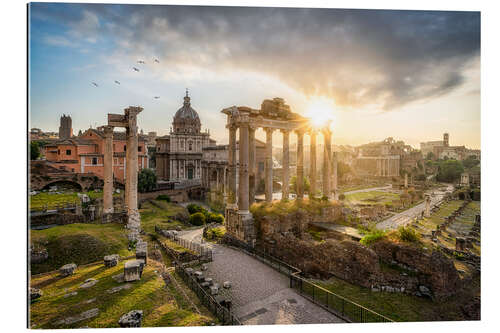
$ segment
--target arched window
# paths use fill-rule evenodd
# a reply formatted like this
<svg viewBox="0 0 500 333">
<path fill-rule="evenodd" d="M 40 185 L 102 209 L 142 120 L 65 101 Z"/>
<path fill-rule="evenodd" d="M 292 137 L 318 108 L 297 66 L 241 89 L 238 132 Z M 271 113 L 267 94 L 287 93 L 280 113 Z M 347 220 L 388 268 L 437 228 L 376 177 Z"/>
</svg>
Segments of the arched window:
<svg viewBox="0 0 500 333">
<path fill-rule="evenodd" d="M 189 151 L 192 151 L 192 146 L 193 146 L 192 142 L 189 142 Z"/>
</svg>

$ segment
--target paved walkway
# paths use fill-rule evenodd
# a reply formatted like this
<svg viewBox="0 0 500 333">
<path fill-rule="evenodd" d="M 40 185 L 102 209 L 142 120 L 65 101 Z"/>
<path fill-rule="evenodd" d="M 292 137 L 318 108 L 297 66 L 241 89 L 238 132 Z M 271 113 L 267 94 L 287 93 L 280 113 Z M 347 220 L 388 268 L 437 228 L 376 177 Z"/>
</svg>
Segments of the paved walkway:
<svg viewBox="0 0 500 333">
<path fill-rule="evenodd" d="M 222 245 L 210 244 L 213 250 L 213 262 L 209 263 L 205 274 L 221 285 L 225 281 L 231 281 L 232 287 L 228 290 L 222 291 L 232 298 L 234 314 L 246 325 L 267 324 L 302 324 L 325 323 L 342 323 L 341 319 L 304 298 L 293 289 L 289 288 L 289 278 L 252 257 L 242 252 Z M 201 242 L 201 229 L 183 232 L 180 237 L 197 242 Z"/>
<path fill-rule="evenodd" d="M 381 222 L 376 225 L 377 229 L 381 230 L 385 230 L 396 229 L 401 226 L 405 226 L 413 221 L 413 219 L 422 213 L 425 209 L 425 201 L 421 203 L 400 213 L 396 214 L 389 218 Z M 441 201 L 447 192 L 453 192 L 453 185 L 448 185 L 444 191 L 436 190 L 432 191 L 431 202 L 431 207 Z"/>
</svg>

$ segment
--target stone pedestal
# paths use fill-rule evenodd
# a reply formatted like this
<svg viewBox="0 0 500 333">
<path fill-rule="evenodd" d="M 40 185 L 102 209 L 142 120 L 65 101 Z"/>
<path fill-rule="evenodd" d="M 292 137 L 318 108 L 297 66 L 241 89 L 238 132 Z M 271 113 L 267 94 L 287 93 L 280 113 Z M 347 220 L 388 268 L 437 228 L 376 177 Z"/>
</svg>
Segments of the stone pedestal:
<svg viewBox="0 0 500 333">
<path fill-rule="evenodd" d="M 108 255 L 103 258 L 105 267 L 109 267 L 107 268 L 113 267 L 117 265 L 119 261 L 119 255 L 117 254 L 111 254 L 113 255 Z"/>
<path fill-rule="evenodd" d="M 144 265 L 144 261 L 140 259 L 135 259 L 137 260 L 131 260 L 126 262 L 124 266 L 124 280 L 128 282 L 139 280 L 141 279 L 143 269 Z"/>
</svg>

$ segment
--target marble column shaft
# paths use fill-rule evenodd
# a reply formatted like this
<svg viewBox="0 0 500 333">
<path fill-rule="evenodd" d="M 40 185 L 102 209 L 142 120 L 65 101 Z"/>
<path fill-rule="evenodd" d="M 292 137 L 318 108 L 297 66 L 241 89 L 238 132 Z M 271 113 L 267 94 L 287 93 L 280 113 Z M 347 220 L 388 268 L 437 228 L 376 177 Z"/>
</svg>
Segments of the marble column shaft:
<svg viewBox="0 0 500 333">
<path fill-rule="evenodd" d="M 104 176 L 103 199 L 103 213 L 106 214 L 113 213 L 114 209 L 113 208 L 113 126 L 104 126 L 104 145 L 103 149 L 104 155 L 104 159 L 103 163 L 104 169 Z"/>
<path fill-rule="evenodd" d="M 239 128 L 239 176 L 238 199 L 238 210 L 243 213 L 249 212 L 249 129 L 248 124 L 242 123 Z"/>
<path fill-rule="evenodd" d="M 137 127 L 135 123 L 137 122 L 133 121 L 134 124 L 130 127 L 127 132 L 127 150 L 128 154 L 127 169 L 127 178 L 126 187 L 129 186 L 125 190 L 127 194 L 128 200 L 127 204 L 128 208 L 128 212 L 137 212 L 137 199 L 138 165 L 138 146 Z"/>
<path fill-rule="evenodd" d="M 313 129 L 310 134 L 310 186 L 309 197 L 311 198 L 315 196 L 317 189 L 317 171 L 316 144 L 316 137 L 317 139 L 316 133 Z"/>
<path fill-rule="evenodd" d="M 273 187 L 273 171 L 272 148 L 272 134 L 274 129 L 270 128 L 266 128 L 266 141 L 265 154 L 266 152 L 265 161 L 265 199 L 268 203 L 272 201 Z"/>
<path fill-rule="evenodd" d="M 323 195 L 329 197 L 331 193 L 331 171 L 332 165 L 331 167 L 332 162 L 331 145 L 331 130 L 324 130 L 323 134 L 324 138 L 324 152 L 323 175 Z"/>
<path fill-rule="evenodd" d="M 297 130 L 297 170 L 296 183 L 297 197 L 298 199 L 302 199 L 304 194 L 304 167 L 303 163 L 304 159 L 303 148 L 303 138 L 304 132 L 299 130 L 298 132 Z"/>
<path fill-rule="evenodd" d="M 229 178 L 228 195 L 228 204 L 236 204 L 236 133 L 237 127 L 233 125 L 229 125 L 229 136 L 228 159 Z"/>
<path fill-rule="evenodd" d="M 254 203 L 257 184 L 256 181 L 256 152 L 255 137 L 255 133 L 256 127 L 250 126 L 248 130 L 249 134 L 248 133 L 249 141 L 249 197 L 249 205 L 252 205 Z"/>
<path fill-rule="evenodd" d="M 282 183 L 282 200 L 288 200 L 289 198 L 289 181 L 290 177 L 289 172 L 290 172 L 289 165 L 289 137 L 290 131 L 288 130 L 282 130 L 283 136 L 283 163 L 282 168 L 283 166 L 282 178 L 283 176 Z"/>
</svg>

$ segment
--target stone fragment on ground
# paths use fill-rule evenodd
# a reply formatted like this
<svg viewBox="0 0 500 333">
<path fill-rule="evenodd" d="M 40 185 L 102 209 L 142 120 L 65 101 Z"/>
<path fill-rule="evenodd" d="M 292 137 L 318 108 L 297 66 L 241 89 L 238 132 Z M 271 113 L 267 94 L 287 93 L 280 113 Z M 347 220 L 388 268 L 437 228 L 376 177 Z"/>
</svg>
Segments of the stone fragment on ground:
<svg viewBox="0 0 500 333">
<path fill-rule="evenodd" d="M 117 265 L 119 261 L 119 255 L 117 254 L 111 254 L 113 255 L 108 255 L 104 257 L 104 265 L 109 268 L 109 267 L 113 267 Z"/>
<path fill-rule="evenodd" d="M 226 289 L 232 288 L 231 287 L 231 283 L 230 281 L 226 281 L 223 283 L 223 287 Z"/>
<path fill-rule="evenodd" d="M 72 296 L 74 296 L 78 294 L 78 293 L 77 291 L 73 291 L 73 292 L 66 294 L 62 297 L 66 298 Z"/>
<path fill-rule="evenodd" d="M 119 283 L 125 282 L 124 281 L 124 274 L 122 273 L 115 275 L 112 276 L 112 279 Z"/>
<path fill-rule="evenodd" d="M 136 260 L 131 260 L 126 262 L 124 266 L 124 280 L 128 282 L 139 280 L 141 279 L 144 262 L 142 259 L 134 259 Z"/>
<path fill-rule="evenodd" d="M 57 322 L 56 321 L 56 325 L 61 325 L 65 324 L 66 325 L 70 325 L 74 323 L 92 318 L 98 315 L 99 314 L 99 310 L 98 308 L 95 308 L 88 310 L 76 316 L 70 317 L 68 317 Z"/>
<path fill-rule="evenodd" d="M 128 283 L 126 284 L 108 289 L 107 292 L 111 294 L 114 293 L 115 293 L 124 289 L 129 289 L 132 285 Z"/>
<path fill-rule="evenodd" d="M 60 274 L 63 276 L 69 276 L 73 274 L 77 266 L 75 263 L 71 263 L 63 266 L 59 269 Z"/>
<path fill-rule="evenodd" d="M 98 281 L 97 279 L 90 278 L 88 279 L 81 285 L 80 286 L 79 288 L 83 288 L 84 289 L 89 288 L 95 285 Z"/>
<path fill-rule="evenodd" d="M 118 323 L 121 327 L 141 327 L 141 324 L 143 315 L 143 311 L 141 310 L 133 310 L 121 316 Z"/>
<path fill-rule="evenodd" d="M 42 290 L 35 288 L 30 288 L 30 301 L 34 301 L 36 299 L 40 298 L 43 294 Z"/>
</svg>

